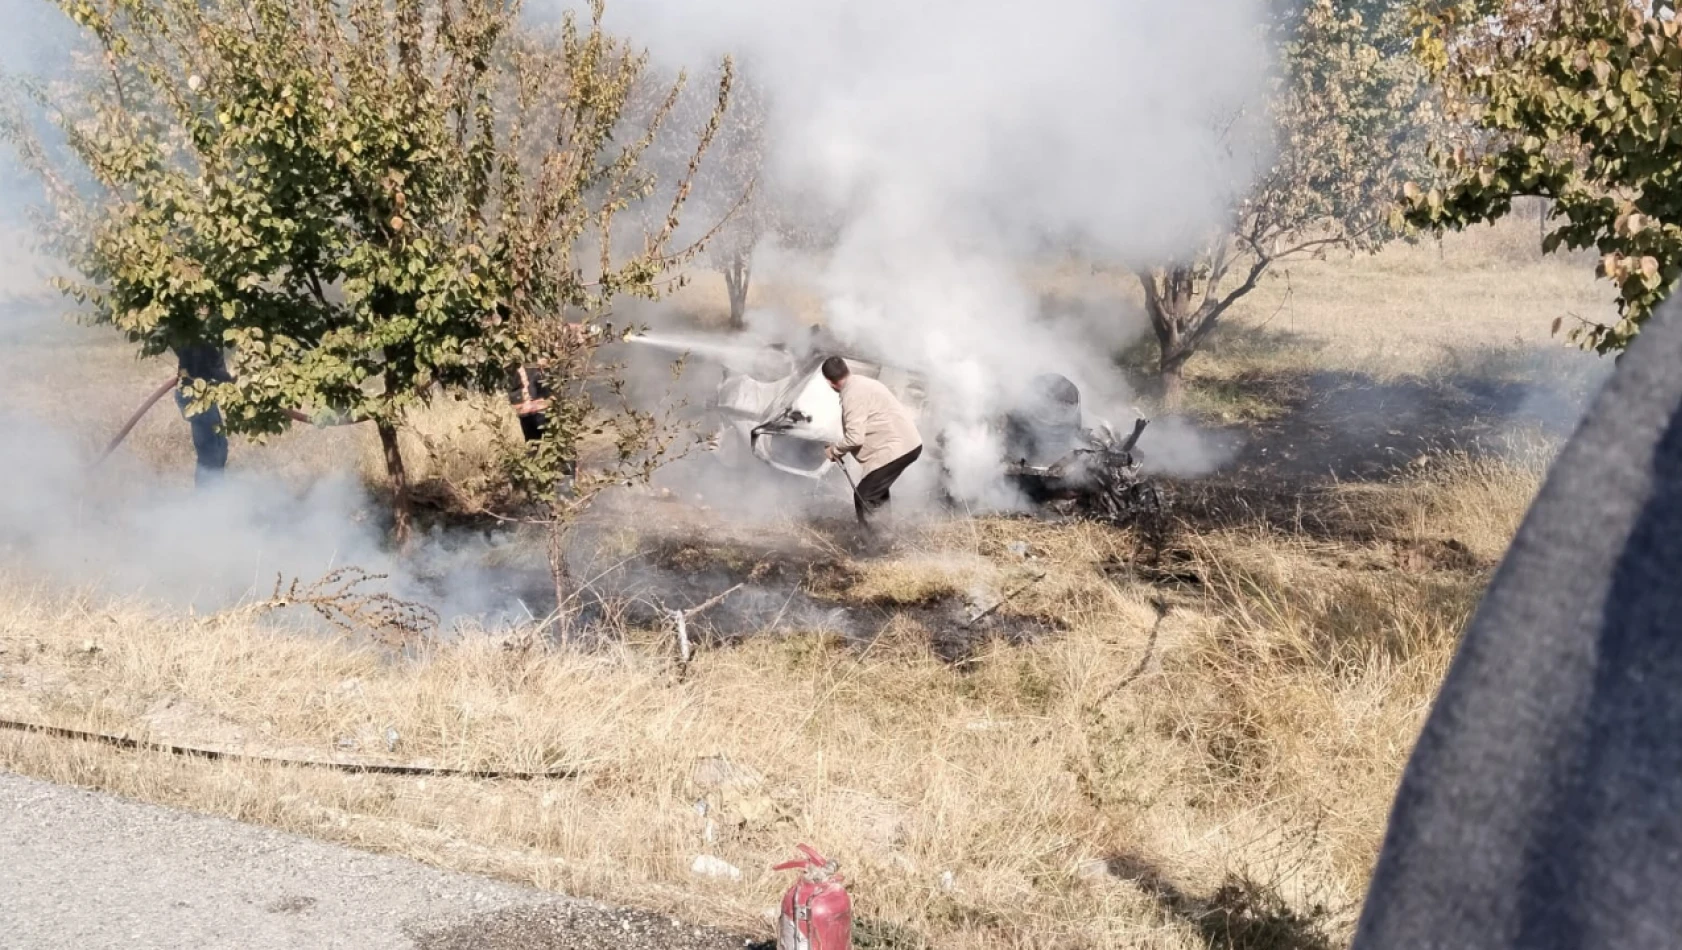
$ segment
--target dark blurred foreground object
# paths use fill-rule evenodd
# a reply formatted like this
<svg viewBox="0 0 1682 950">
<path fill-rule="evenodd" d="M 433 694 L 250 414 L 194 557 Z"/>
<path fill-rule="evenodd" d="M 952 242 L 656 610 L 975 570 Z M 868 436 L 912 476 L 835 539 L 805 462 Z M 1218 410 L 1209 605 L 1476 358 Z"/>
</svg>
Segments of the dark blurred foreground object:
<svg viewBox="0 0 1682 950">
<path fill-rule="evenodd" d="M 228 452 L 228 441 L 222 430 L 222 415 L 214 403 L 197 413 L 189 414 L 190 397 L 184 391 L 185 385 L 175 387 L 175 401 L 183 417 L 189 424 L 196 458 L 195 483 L 201 487 L 220 476 L 226 467 Z M 183 383 L 201 380 L 211 384 L 233 382 L 220 347 L 210 344 L 192 344 L 175 347 L 179 373 Z"/>
<path fill-rule="evenodd" d="M 1355 950 L 1653 948 L 1682 947 L 1682 313 L 1674 306 L 1646 326 L 1556 463 L 1470 625 L 1404 775 L 1354 945 Z"/>
</svg>

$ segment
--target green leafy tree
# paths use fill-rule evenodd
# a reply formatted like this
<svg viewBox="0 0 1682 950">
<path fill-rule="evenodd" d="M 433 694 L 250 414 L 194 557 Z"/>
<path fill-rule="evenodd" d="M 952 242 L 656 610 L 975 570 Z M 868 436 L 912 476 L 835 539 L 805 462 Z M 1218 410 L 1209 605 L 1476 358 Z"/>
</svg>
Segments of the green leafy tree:
<svg viewBox="0 0 1682 950">
<path fill-rule="evenodd" d="M 1585 323 L 1571 330 L 1571 339 L 1602 352 L 1621 351 L 1682 277 L 1682 30 L 1672 0 L 1513 0 L 1432 4 L 1423 14 L 1417 50 L 1443 89 L 1454 119 L 1437 142 L 1438 178 L 1407 186 L 1408 216 L 1416 225 L 1453 230 L 1505 216 L 1522 195 L 1552 199 L 1552 228 L 1543 241 L 1546 250 L 1595 248 L 1602 254 L 1597 273 L 1616 284 L 1619 295 L 1619 320 L 1612 324 Z"/>
<path fill-rule="evenodd" d="M 1280 66 L 1263 117 L 1271 133 L 1259 176 L 1234 192 L 1228 224 L 1198 254 L 1136 270 L 1159 349 L 1158 369 L 1166 405 L 1177 406 L 1182 396 L 1184 367 L 1238 301 L 1251 292 L 1276 264 L 1337 248 L 1372 251 L 1397 234 L 1389 225 L 1391 197 L 1416 160 L 1413 131 L 1431 115 L 1423 97 L 1423 71 L 1406 56 L 1387 55 L 1406 31 L 1405 11 L 1382 4 L 1345 4 L 1314 0 L 1281 8 L 1270 28 L 1278 41 Z M 1362 13 L 1361 7 L 1375 8 L 1376 22 Z M 1240 117 L 1229 122 L 1227 130 L 1244 127 Z"/>
<path fill-rule="evenodd" d="M 547 377 L 558 382 L 548 401 L 544 437 L 535 445 L 509 439 L 506 427 L 498 427 L 504 478 L 520 503 L 496 516 L 541 528 L 547 540 L 547 555 L 557 603 L 554 622 L 564 638 L 571 630 L 583 589 L 571 566 L 575 526 L 605 491 L 647 485 L 660 467 L 685 456 L 697 443 L 692 425 L 683 419 L 684 404 L 667 398 L 651 406 L 630 396 L 622 365 L 603 359 L 602 343 L 621 335 L 605 324 L 550 325 L 534 337 L 532 350 Z M 681 361 L 672 366 L 673 380 L 684 370 Z M 624 327 L 621 333 L 641 328 Z"/>
<path fill-rule="evenodd" d="M 6 128 L 54 198 L 53 243 L 82 277 L 63 288 L 149 353 L 203 340 L 232 347 L 234 382 L 190 388 L 195 403 L 219 405 L 229 431 L 260 438 L 284 430 L 294 411 L 371 421 L 378 431 L 396 500 L 396 534 L 408 534 L 408 480 L 397 436 L 405 414 L 437 390 L 500 392 L 510 368 L 539 357 L 557 322 L 592 320 L 616 294 L 650 293 L 678 254 L 670 249 L 690 179 L 669 188 L 666 213 L 634 241 L 614 232 L 617 214 L 655 192 L 655 180 L 641 162 L 682 88 L 682 77 L 631 123 L 627 106 L 647 66 L 646 56 L 602 30 L 600 0 L 583 23 L 570 14 L 549 29 L 527 26 L 515 0 L 61 0 L 62 7 L 91 37 L 96 54 L 70 85 L 27 90 L 57 129 L 74 162 L 59 166 L 14 102 Z M 728 62 L 685 174 L 691 178 L 724 110 L 732 75 Z"/>
</svg>

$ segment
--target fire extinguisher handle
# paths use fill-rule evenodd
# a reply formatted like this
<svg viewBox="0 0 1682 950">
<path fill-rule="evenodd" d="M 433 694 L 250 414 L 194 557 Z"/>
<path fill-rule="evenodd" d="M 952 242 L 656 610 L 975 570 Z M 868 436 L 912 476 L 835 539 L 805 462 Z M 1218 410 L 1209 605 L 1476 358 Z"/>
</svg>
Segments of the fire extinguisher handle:
<svg viewBox="0 0 1682 950">
<path fill-rule="evenodd" d="M 826 858 L 808 845 L 801 844 L 796 846 L 803 856 L 794 860 L 781 863 L 772 866 L 772 871 L 781 871 L 818 868 L 833 874 L 837 867 L 836 863 Z"/>
</svg>

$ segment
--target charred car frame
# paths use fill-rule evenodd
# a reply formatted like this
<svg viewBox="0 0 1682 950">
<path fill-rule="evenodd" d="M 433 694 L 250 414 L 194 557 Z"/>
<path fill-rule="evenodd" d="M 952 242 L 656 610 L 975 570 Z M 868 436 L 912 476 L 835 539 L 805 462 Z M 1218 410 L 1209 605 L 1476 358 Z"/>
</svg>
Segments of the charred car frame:
<svg viewBox="0 0 1682 950">
<path fill-rule="evenodd" d="M 1064 514 L 1084 516 L 1123 526 L 1162 513 L 1163 493 L 1144 475 L 1138 443 L 1149 422 L 1139 417 L 1125 437 L 1101 419 L 1087 426 L 1077 386 L 1062 375 L 1048 374 L 1033 378 L 1015 408 L 990 423 L 1005 448 L 1000 463 L 1004 478 L 1030 503 Z M 814 357 L 799 363 L 775 349 L 762 357 L 754 371 L 728 374 L 709 405 L 717 423 L 716 450 L 722 463 L 734 467 L 761 465 L 799 478 L 822 480 L 836 464 L 825 458 L 824 447 L 842 440 L 840 402 L 821 374 L 822 358 Z M 944 432 L 927 421 L 941 418 L 920 375 L 874 362 L 847 358 L 852 372 L 882 381 L 920 420 L 934 460 L 941 462 L 942 491 L 950 498 L 944 455 Z"/>
</svg>

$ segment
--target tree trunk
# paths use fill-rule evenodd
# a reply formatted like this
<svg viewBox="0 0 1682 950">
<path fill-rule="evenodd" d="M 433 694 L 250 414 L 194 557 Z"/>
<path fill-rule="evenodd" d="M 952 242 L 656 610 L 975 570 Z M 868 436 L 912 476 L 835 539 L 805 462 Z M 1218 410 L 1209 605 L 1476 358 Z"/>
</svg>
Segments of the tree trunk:
<svg viewBox="0 0 1682 950">
<path fill-rule="evenodd" d="M 1159 346 L 1158 376 L 1161 389 L 1162 407 L 1169 412 L 1178 412 L 1183 406 L 1185 386 L 1183 370 L 1193 351 L 1183 331 L 1184 319 L 1182 315 L 1153 308 L 1151 315 Z"/>
<path fill-rule="evenodd" d="M 376 425 L 380 440 L 387 472 L 393 490 L 393 538 L 400 547 L 408 544 L 411 534 L 411 498 L 406 470 L 400 449 L 397 428 L 389 422 L 379 421 Z"/>
<path fill-rule="evenodd" d="M 746 255 L 737 255 L 732 257 L 723 270 L 729 298 L 730 311 L 729 328 L 738 331 L 745 328 L 745 313 L 751 273 L 749 260 Z"/>
<path fill-rule="evenodd" d="M 1158 373 L 1163 408 L 1170 412 L 1178 411 L 1183 403 L 1185 386 L 1183 368 L 1193 351 L 1190 329 L 1195 315 L 1189 312 L 1193 303 L 1191 274 L 1186 268 L 1170 268 L 1158 273 L 1146 271 L 1139 273 L 1138 277 L 1145 292 L 1147 314 L 1159 345 Z"/>
<path fill-rule="evenodd" d="M 1183 407 L 1185 388 L 1183 370 L 1190 353 L 1185 351 L 1173 354 L 1164 349 L 1159 364 L 1159 379 L 1162 389 L 1162 401 L 1164 409 L 1170 412 L 1177 412 Z"/>
<path fill-rule="evenodd" d="M 556 601 L 555 620 L 562 644 L 569 642 L 573 626 L 572 620 L 579 605 L 574 602 L 576 588 L 567 559 L 567 553 L 571 525 L 558 521 L 548 526 L 547 554 Z"/>
</svg>

